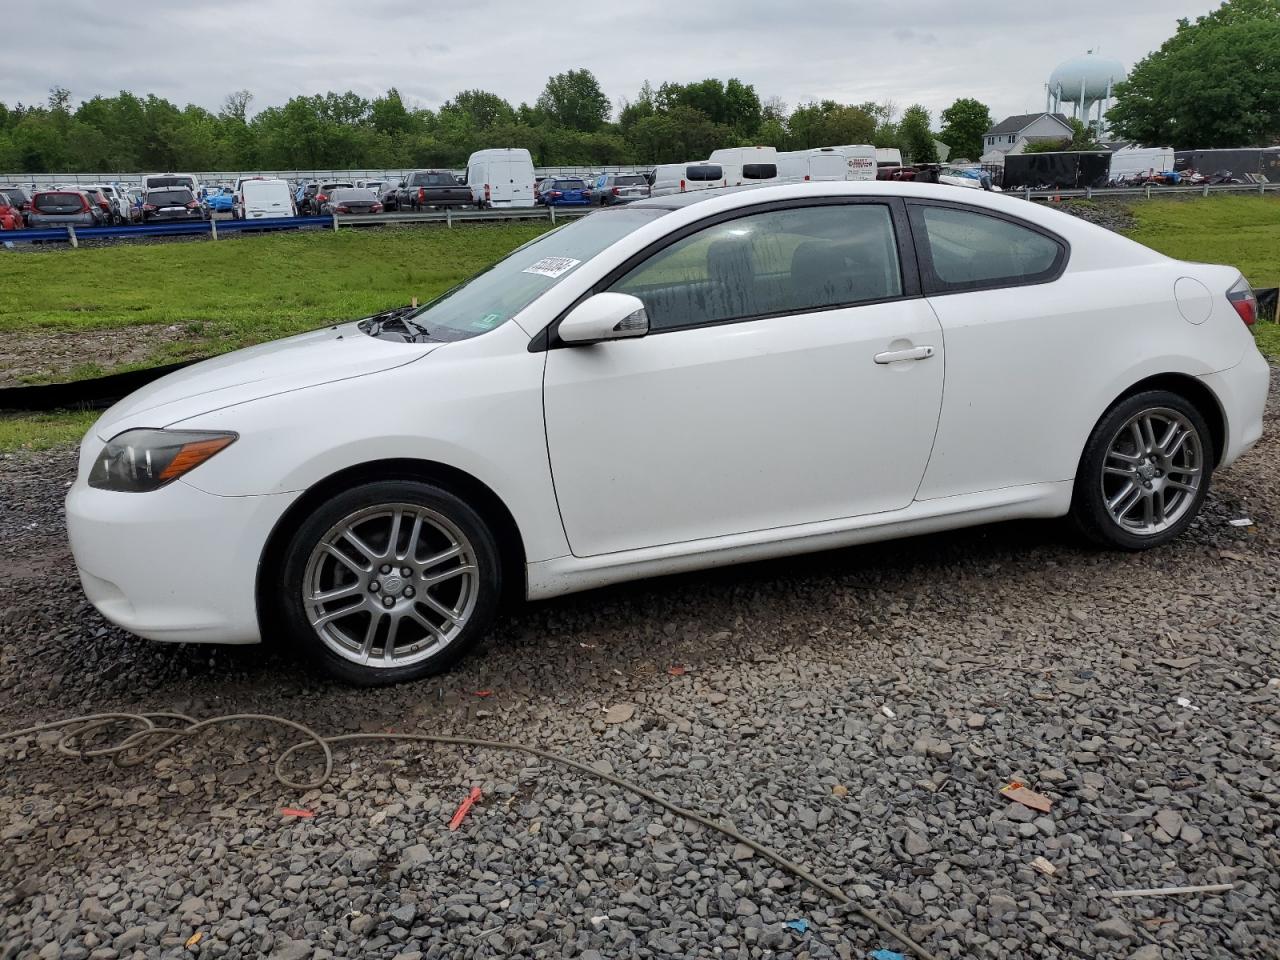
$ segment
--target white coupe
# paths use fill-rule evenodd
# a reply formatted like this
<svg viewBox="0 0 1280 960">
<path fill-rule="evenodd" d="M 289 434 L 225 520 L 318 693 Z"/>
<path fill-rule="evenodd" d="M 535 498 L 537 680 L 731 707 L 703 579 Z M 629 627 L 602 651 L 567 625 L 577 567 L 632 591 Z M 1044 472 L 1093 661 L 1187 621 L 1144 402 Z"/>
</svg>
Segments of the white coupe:
<svg viewBox="0 0 1280 960">
<path fill-rule="evenodd" d="M 1182 533 L 1200 510 L 1214 469 L 1229 464 L 1259 440 L 1269 371 L 1249 332 L 1257 301 L 1236 268 L 1179 262 L 1072 216 L 1004 195 L 921 184 L 821 182 L 672 196 L 600 211 L 540 237 L 432 302 L 225 355 L 160 379 L 108 410 L 83 440 L 79 474 L 67 497 L 68 533 L 86 594 L 108 620 L 153 640 L 240 643 L 287 636 L 311 660 L 352 683 L 376 684 L 423 676 L 451 665 L 490 627 L 504 597 L 542 598 L 626 580 L 1021 517 L 1070 517 L 1095 542 L 1127 550 L 1150 548 Z"/>
</svg>

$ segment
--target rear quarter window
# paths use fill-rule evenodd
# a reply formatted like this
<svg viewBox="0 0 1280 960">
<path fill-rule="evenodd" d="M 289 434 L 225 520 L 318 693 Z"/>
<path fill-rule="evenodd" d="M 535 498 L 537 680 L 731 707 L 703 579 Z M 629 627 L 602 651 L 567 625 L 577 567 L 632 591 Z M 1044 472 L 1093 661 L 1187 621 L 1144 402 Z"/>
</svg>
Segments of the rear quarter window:
<svg viewBox="0 0 1280 960">
<path fill-rule="evenodd" d="M 1029 224 L 968 208 L 912 203 L 909 209 L 917 244 L 923 282 L 927 293 L 943 293 L 1043 283 L 1057 278 L 1065 267 L 1068 249 L 1064 241 Z"/>
</svg>

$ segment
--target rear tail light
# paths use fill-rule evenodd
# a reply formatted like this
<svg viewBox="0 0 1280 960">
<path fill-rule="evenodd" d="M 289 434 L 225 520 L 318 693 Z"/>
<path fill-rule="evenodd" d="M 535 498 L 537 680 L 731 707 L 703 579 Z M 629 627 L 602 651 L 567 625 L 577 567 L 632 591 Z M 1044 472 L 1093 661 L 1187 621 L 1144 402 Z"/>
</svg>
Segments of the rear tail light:
<svg viewBox="0 0 1280 960">
<path fill-rule="evenodd" d="M 377 213 L 383 211 L 383 205 L 379 202 L 375 202 L 372 206 L 372 212 Z"/>
<path fill-rule="evenodd" d="M 563 196 L 562 192 L 557 190 L 553 190 L 550 194 L 552 198 L 559 198 Z"/>
<path fill-rule="evenodd" d="M 349 208 L 344 204 L 341 204 L 336 207 L 336 211 L 341 213 L 345 213 L 349 212 Z"/>
<path fill-rule="evenodd" d="M 686 188 L 686 184 L 684 179 L 680 179 L 679 184 L 680 192 L 684 192 Z"/>
<path fill-rule="evenodd" d="M 810 175 L 805 175 L 803 179 L 806 182 L 810 181 Z"/>
<path fill-rule="evenodd" d="M 1245 324 L 1251 326 L 1255 323 L 1258 313 L 1258 306 L 1256 297 L 1247 281 L 1242 277 L 1227 293 L 1227 298 L 1237 313 Z"/>
<path fill-rule="evenodd" d="M 612 188 L 612 194 L 616 196 L 620 195 L 620 189 L 616 186 Z"/>
<path fill-rule="evenodd" d="M 318 193 L 315 198 L 316 202 L 322 203 L 327 201 L 327 195 L 321 194 L 323 193 Z"/>
<path fill-rule="evenodd" d="M 194 209 L 198 208 L 199 204 L 196 200 L 192 199 L 194 200 L 188 202 L 185 206 L 189 209 Z"/>
<path fill-rule="evenodd" d="M 145 211 L 154 211 L 157 209 L 156 205 L 149 203 L 144 203 L 142 209 Z"/>
</svg>

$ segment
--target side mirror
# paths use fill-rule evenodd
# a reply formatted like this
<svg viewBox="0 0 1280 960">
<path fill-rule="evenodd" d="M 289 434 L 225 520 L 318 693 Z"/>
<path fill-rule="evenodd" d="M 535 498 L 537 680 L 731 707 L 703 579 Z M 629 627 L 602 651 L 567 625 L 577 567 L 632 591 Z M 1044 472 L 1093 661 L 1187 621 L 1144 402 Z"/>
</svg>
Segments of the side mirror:
<svg viewBox="0 0 1280 960">
<path fill-rule="evenodd" d="M 594 295 L 571 310 L 560 323 L 558 333 L 561 340 L 569 344 L 583 345 L 629 338 L 644 337 L 649 331 L 649 323 L 643 302 L 637 297 L 627 294 L 605 292 Z"/>
</svg>

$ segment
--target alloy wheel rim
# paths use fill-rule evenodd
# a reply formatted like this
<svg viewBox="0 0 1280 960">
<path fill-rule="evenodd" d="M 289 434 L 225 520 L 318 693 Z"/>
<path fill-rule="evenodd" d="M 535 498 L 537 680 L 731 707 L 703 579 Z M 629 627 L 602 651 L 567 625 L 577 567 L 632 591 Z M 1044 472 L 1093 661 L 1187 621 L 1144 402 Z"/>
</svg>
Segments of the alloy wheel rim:
<svg viewBox="0 0 1280 960">
<path fill-rule="evenodd" d="M 313 547 L 303 578 L 302 602 L 309 623 L 325 646 L 346 660 L 377 669 L 408 666 L 440 653 L 456 640 L 474 613 L 479 587 L 479 573 L 474 547 L 457 526 L 440 513 L 417 504 L 395 503 L 361 508 L 334 524 Z"/>
<path fill-rule="evenodd" d="M 1124 531 L 1139 537 L 1155 536 L 1177 524 L 1191 508 L 1201 488 L 1204 472 L 1203 450 L 1199 433 L 1187 417 L 1173 409 L 1160 407 L 1140 411 L 1128 419 L 1115 434 L 1108 445 L 1101 472 L 1100 483 L 1105 504 L 1112 521 Z"/>
</svg>

